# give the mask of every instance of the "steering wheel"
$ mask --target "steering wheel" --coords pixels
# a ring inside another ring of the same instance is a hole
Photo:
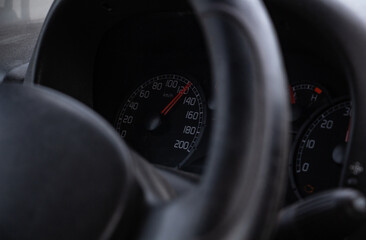
[[[278,45],[270,20],[261,2],[248,0],[192,0],[191,5],[204,31],[209,48],[215,85],[217,108],[212,140],[210,144],[207,169],[201,181],[182,194],[177,194],[171,181],[178,178],[182,181],[188,181],[178,176],[164,177],[151,165],[127,147],[109,124],[86,106],[62,93],[38,85],[30,84],[54,69],[46,57],[46,41],[51,40],[58,30],[55,26],[61,22],[68,23],[66,19],[60,19],[61,13],[98,3],[94,1],[57,0],[53,5],[41,34],[29,72],[26,85],[0,84],[0,156],[0,239],[108,239],[112,238],[176,240],[183,239],[268,239],[273,230],[284,188],[288,143],[288,118],[289,114],[285,77]],[[141,6],[154,7],[147,0],[124,5],[126,14],[141,12]],[[154,2],[154,6],[163,6],[166,1]]]

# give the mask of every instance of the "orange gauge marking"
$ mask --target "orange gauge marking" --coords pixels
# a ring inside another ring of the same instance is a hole
[[[309,194],[312,194],[313,193],[315,189],[312,185],[308,184],[304,186],[304,191]]]
[[[321,94],[323,91],[318,87],[317,86],[314,90],[316,93]]]
[[[289,88],[291,101],[290,99],[290,103],[292,104],[295,104],[296,102],[296,101],[293,90],[292,86],[290,84]]]

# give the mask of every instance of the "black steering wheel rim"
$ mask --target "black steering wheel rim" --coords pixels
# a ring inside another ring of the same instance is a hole
[[[169,191],[169,186],[162,183],[161,179],[155,179],[154,184],[167,191],[153,191],[162,200],[151,202],[145,199],[150,208],[142,227],[140,239],[267,239],[272,232],[285,185],[286,162],[287,156],[289,111],[287,101],[286,80],[278,45],[273,28],[263,5],[260,1],[239,0],[215,1],[203,1],[192,1],[192,6],[204,30],[211,54],[213,74],[216,85],[218,109],[213,138],[210,149],[208,169],[199,186],[185,195],[174,201],[165,202],[173,196],[162,197]],[[50,73],[58,67],[51,60],[58,57],[51,53],[65,54],[57,49],[58,38],[64,34],[62,26],[65,14],[71,10],[71,20],[75,10],[85,6],[72,0],[59,0],[54,3],[41,34],[29,69],[27,81],[42,84],[50,81]],[[132,186],[151,192],[142,182],[154,178],[158,178],[149,165],[137,159],[138,163],[132,164],[130,159],[126,159],[127,152],[120,159],[126,162],[127,171],[134,173]],[[125,6],[126,16],[140,11],[140,4],[151,5],[144,1]],[[141,175],[141,169],[148,171],[151,175]],[[115,226],[115,222],[108,229],[109,234]],[[34,94],[35,99],[40,94],[38,89]],[[74,116],[79,119],[83,117],[73,112]],[[65,98],[54,93],[56,99]],[[104,126],[104,122],[96,120],[100,124]],[[65,67],[66,71],[73,69]],[[75,103],[78,107],[85,108]]]
[[[260,2],[238,1],[221,2],[217,1],[208,1],[204,2],[193,2],[205,32],[210,48],[216,86],[218,107],[214,129],[213,139],[211,143],[208,170],[197,190],[186,198],[169,207],[162,215],[176,216],[181,215],[181,229],[171,226],[170,216],[163,226],[166,235],[161,235],[164,230],[158,232],[156,239],[172,238],[179,239],[189,239],[199,236],[209,239],[216,238],[220,239],[233,238],[236,234],[243,239],[266,239],[271,232],[285,184],[276,185],[285,181],[285,175],[282,171],[286,163],[288,111],[286,102],[285,79],[277,44],[274,33],[265,12]],[[187,213],[186,209],[193,206],[192,214]],[[246,147],[241,144],[250,138],[252,142],[246,142]],[[267,203],[270,197],[273,201],[273,205]],[[237,79],[230,83],[227,79]],[[267,226],[266,230],[261,229],[263,225]],[[245,210],[243,206],[252,206]],[[261,180],[253,182],[253,178]],[[170,235],[173,228],[175,233]],[[243,210],[238,214],[239,208]],[[148,235],[152,237],[150,230]],[[232,114],[233,118],[227,117]]]

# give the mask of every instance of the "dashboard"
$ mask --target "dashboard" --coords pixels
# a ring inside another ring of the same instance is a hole
[[[242,224],[241,218],[249,220],[249,224],[264,226],[267,218],[271,220],[268,229],[255,229],[262,234],[272,227],[282,239],[342,239],[364,239],[366,212],[364,196],[366,181],[363,157],[366,132],[363,127],[366,117],[360,109],[366,109],[363,96],[365,72],[362,68],[366,53],[356,54],[362,43],[363,24],[359,25],[344,11],[351,2],[316,0],[295,1],[276,0],[248,1],[260,13],[266,7],[271,19],[264,19],[275,28],[244,24],[261,20],[258,14],[237,15],[232,6],[246,1],[223,1],[229,8],[229,12],[216,2],[209,10],[198,9],[195,2],[161,0],[158,4],[150,1],[132,2],[97,0],[87,4],[83,1],[57,0],[53,5],[45,22],[32,10],[27,15],[27,4],[19,6],[0,3],[0,13],[7,11],[20,18],[8,19],[13,27],[0,22],[0,85],[6,90],[8,83],[15,83],[15,88],[49,92],[48,97],[61,93],[58,97],[67,104],[56,104],[55,108],[73,106],[64,94],[68,95],[95,111],[81,117],[86,121],[95,121],[91,129],[83,131],[83,124],[78,125],[50,150],[61,150],[57,157],[63,157],[63,151],[70,150],[71,155],[83,148],[88,157],[78,157],[84,161],[95,160],[101,165],[80,164],[80,170],[91,166],[104,180],[113,179],[100,166],[110,167],[107,160],[116,160],[120,165],[113,170],[119,179],[132,177],[126,182],[126,213],[116,227],[115,239],[120,239],[127,226],[126,238],[131,239],[139,235],[145,224],[154,232],[160,233],[159,224],[168,226],[169,231],[187,223],[193,229],[177,231],[178,235],[194,234],[197,226],[231,234],[233,228],[247,231],[229,223]],[[51,127],[61,132],[73,125],[63,113],[53,123],[28,120],[26,122],[43,130]],[[88,137],[79,142],[79,138],[95,131],[108,136],[107,143],[114,147],[112,151]],[[98,180],[102,191],[115,184],[119,204],[122,180],[106,184]],[[98,186],[76,187],[77,181],[61,180],[72,190],[95,190]],[[210,24],[220,30],[211,32],[205,13],[211,11],[219,13]],[[47,137],[25,142],[35,145],[38,140],[50,146],[50,134],[46,131]],[[346,16],[345,25],[338,28],[333,22],[338,22],[337,15]],[[273,37],[271,30],[275,30],[277,39],[262,42],[257,36]],[[333,17],[322,19],[320,12],[333,8],[334,12],[329,12]],[[344,31],[354,37],[357,44],[351,47]],[[42,8],[42,18],[51,1],[36,4]],[[287,76],[286,90],[280,85],[284,72]],[[51,196],[54,189],[47,185],[46,193],[54,199],[64,199]],[[49,117],[53,111],[45,112],[38,105],[34,108]],[[280,60],[270,65],[268,59],[279,59],[283,57],[284,69]],[[257,214],[244,216],[248,208]],[[102,214],[109,204],[100,204]],[[273,73],[273,82],[268,81],[268,73]],[[233,76],[238,76],[249,81],[237,81]],[[59,160],[54,166],[68,165]],[[48,164],[50,152],[43,155]],[[93,150],[103,153],[94,158]],[[286,122],[277,119],[287,119],[290,108],[290,120]],[[285,198],[280,198],[284,188],[286,193]],[[199,20],[193,10],[200,12]],[[283,98],[287,99],[288,109],[284,104]],[[130,225],[128,218],[132,216],[134,220]],[[224,231],[218,230],[217,226],[224,226]],[[116,159],[107,157],[116,153]],[[231,219],[222,225],[222,219]],[[78,165],[83,161],[70,161]],[[281,182],[286,176],[286,186]],[[80,199],[86,196],[80,191]],[[170,237],[154,239],[177,239]],[[228,82],[222,81],[225,74]],[[197,5],[211,2],[202,1]]]
[[[112,126],[111,130],[117,142],[127,144],[134,162],[125,168],[131,170],[138,197],[132,196],[129,200],[138,210],[138,221],[145,218],[144,211],[151,206],[179,201],[204,184],[208,192],[218,189],[218,200],[211,205],[211,194],[196,206],[188,196],[188,204],[202,210],[220,209],[224,215],[231,212],[222,207],[241,208],[240,204],[231,206],[231,201],[220,204],[223,196],[235,197],[238,190],[247,187],[257,193],[257,182],[248,184],[245,180],[256,178],[267,181],[265,193],[276,192],[280,195],[282,185],[276,183],[283,179],[265,179],[282,166],[270,157],[267,166],[253,170],[245,165],[257,161],[249,158],[248,163],[235,156],[246,156],[246,146],[264,145],[270,135],[277,132],[279,142],[286,142],[279,131],[283,126],[290,127],[288,134],[291,140],[286,153],[286,197],[281,203],[280,224],[287,221],[288,215],[294,223],[283,227],[287,235],[306,239],[308,228],[317,228],[308,234],[323,234],[323,221],[332,218],[329,224],[330,230],[324,231],[342,239],[365,221],[358,219],[342,224],[350,219],[348,215],[339,221],[341,214],[350,214],[342,190],[347,193],[349,187],[364,191],[365,178],[363,162],[356,157],[346,159],[353,148],[360,149],[364,140],[354,144],[353,122],[361,133],[358,109],[363,93],[351,88],[360,77],[355,75],[355,67],[344,45],[323,27],[316,26],[317,21],[293,12],[291,0],[281,5],[281,0],[264,0],[275,31],[288,80],[286,97],[290,111],[290,122],[271,126],[272,134],[260,136],[250,128],[244,129],[259,138],[252,142],[236,141],[229,150],[232,157],[214,166],[218,173],[214,180],[204,181],[213,168],[208,159],[215,159],[213,147],[227,142],[231,134],[217,141],[215,137],[220,116],[216,117],[217,106],[215,98],[219,87],[214,84],[213,73],[218,74],[211,66],[219,66],[217,59],[211,56],[199,21],[186,1],[163,1],[159,5],[145,0],[140,7],[138,2],[125,3],[112,0],[97,1],[89,5],[81,1],[62,0],[55,4],[50,16],[41,29],[41,20],[28,22],[24,19],[0,33],[5,40],[0,41],[0,48],[5,53],[0,59],[0,82],[39,84],[71,96],[91,108]],[[227,57],[230,47],[221,52],[223,61],[230,59],[230,64],[222,62],[222,66],[232,66],[248,79],[257,79],[255,61],[249,62],[252,52],[249,40],[243,37],[244,43],[217,41],[223,45],[243,47],[238,52],[249,54],[243,63],[232,56]],[[238,125],[246,121],[237,120],[254,116],[257,105],[264,106],[262,102],[240,106],[234,101],[237,112],[227,111]],[[284,144],[278,153],[271,148],[251,148],[283,158]],[[332,227],[341,225],[353,228],[340,236]],[[354,201],[355,208],[366,209],[364,203]],[[246,132],[235,129],[233,135],[245,136]],[[226,179],[229,175],[238,181],[234,184]],[[334,208],[323,207],[334,200]],[[27,25],[27,34],[20,33],[23,29],[22,25]],[[39,32],[41,36],[37,46],[35,42]],[[245,95],[228,95],[243,99]],[[259,89],[270,96],[268,89]],[[276,113],[286,109],[283,105]],[[226,168],[230,164],[238,169]],[[352,200],[359,200],[357,193]],[[364,239],[358,236],[349,239]],[[183,212],[189,214],[184,205]],[[342,187],[336,191],[326,191]],[[232,158],[237,164],[231,164]],[[263,212],[272,210],[263,208]],[[85,12],[79,13],[86,6]],[[248,115],[242,113],[244,108]],[[228,155],[222,154],[223,159]]]
[[[186,12],[157,14],[132,18],[110,29],[103,39],[98,52],[94,82],[94,109],[107,119],[132,148],[153,164],[200,175],[204,172],[207,149],[210,142],[210,130],[215,119],[214,87],[211,82],[209,58],[199,26],[193,14]],[[270,8],[281,46],[288,76],[288,101],[291,108],[291,149],[289,153],[288,174],[289,178],[286,205],[319,192],[337,187],[339,183],[347,144],[349,138],[352,107],[348,84],[349,78],[346,65],[335,44],[328,39],[326,34],[319,32],[309,24],[292,15],[275,8]]]

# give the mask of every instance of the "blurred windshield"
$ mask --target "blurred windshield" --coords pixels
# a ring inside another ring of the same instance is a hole
[[[0,0],[0,25],[10,25],[18,23],[42,21],[45,17],[53,1],[54,0]]]
[[[4,79],[7,73],[13,69],[28,63],[30,59],[40,31],[42,24],[53,1],[54,0],[0,0],[0,82]]]

